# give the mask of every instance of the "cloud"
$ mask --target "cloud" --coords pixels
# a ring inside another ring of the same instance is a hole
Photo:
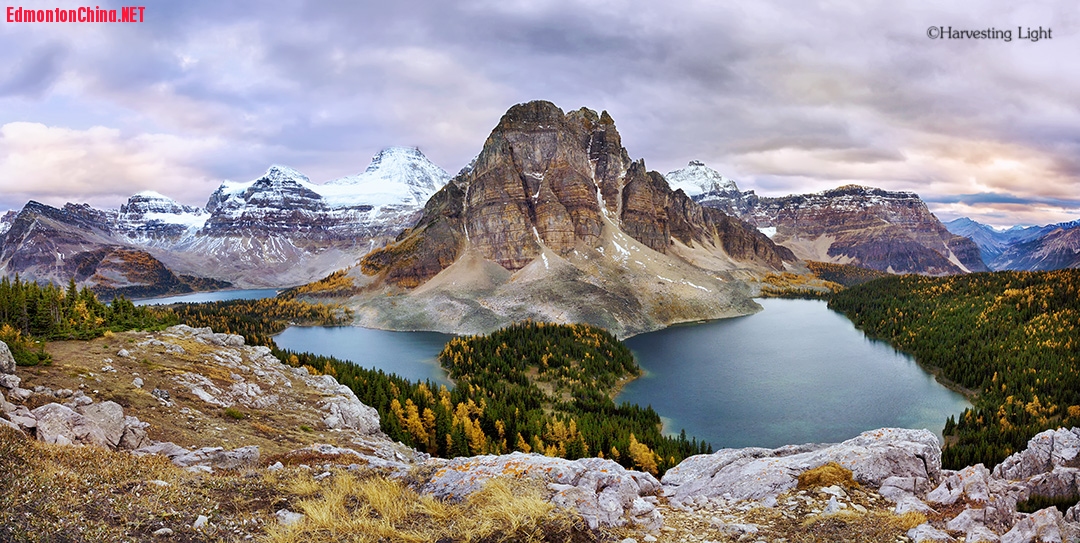
[[[193,0],[147,6],[148,22],[140,25],[14,26],[0,40],[16,64],[0,80],[0,124],[27,121],[83,135],[55,141],[50,148],[57,158],[77,151],[63,147],[110,142],[111,194],[127,194],[145,187],[147,164],[209,179],[255,177],[270,163],[288,163],[319,181],[359,171],[379,148],[394,144],[417,145],[446,170],[455,171],[475,155],[503,112],[514,103],[545,98],[568,110],[583,106],[611,112],[630,154],[663,173],[700,158],[744,186],[769,195],[820,190],[849,182],[917,192],[944,213],[969,212],[1002,220],[1055,220],[1069,210],[1080,175],[1079,71],[1068,68],[1080,45],[1079,14],[1067,0],[1022,4],[997,0],[980,3],[814,3],[774,0],[740,4],[692,0],[667,4],[650,1],[495,0],[378,2],[245,0],[224,4]],[[925,33],[929,25],[975,29],[1041,25],[1055,28],[1054,39],[1037,42],[986,40],[930,40]],[[55,157],[17,171],[44,179],[50,198],[107,197],[77,175],[63,188],[72,168]],[[945,200],[949,195],[1014,195],[1018,202]]]
[[[206,197],[216,184],[207,174],[196,167],[203,155],[220,150],[225,143],[219,140],[185,140],[168,134],[147,134],[125,137],[116,129],[98,127],[82,130],[47,126],[38,123],[16,122],[0,126],[0,206],[18,209],[27,199],[37,199],[57,206],[67,202],[111,203],[122,200],[139,190],[153,189],[182,201],[204,203]]]
[[[0,96],[24,96],[35,97],[40,96],[50,88],[61,74],[63,61],[67,53],[66,48],[56,43],[32,49],[24,54],[15,64],[6,77],[0,76]]]

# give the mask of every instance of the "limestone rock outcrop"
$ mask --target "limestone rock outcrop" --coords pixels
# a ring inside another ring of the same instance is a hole
[[[830,462],[835,462],[852,471],[856,482],[876,487],[902,479],[910,482],[913,489],[923,487],[938,478],[941,470],[940,449],[935,436],[928,431],[888,428],[867,432],[837,445],[813,445],[787,446],[776,449],[749,448],[745,449],[724,449],[710,455],[701,455],[690,457],[666,473],[662,479],[665,493],[676,503],[693,503],[697,497],[719,497],[730,500],[767,500],[795,488],[799,474]]]

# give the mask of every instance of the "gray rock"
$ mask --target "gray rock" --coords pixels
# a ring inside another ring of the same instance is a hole
[[[461,499],[478,490],[490,479],[507,476],[523,479],[537,479],[548,484],[548,488],[554,493],[550,501],[558,506],[577,511],[592,529],[602,526],[608,527],[635,524],[648,530],[658,529],[662,521],[659,512],[636,500],[643,497],[656,495],[661,489],[659,482],[649,474],[627,470],[613,461],[596,458],[569,460],[517,452],[507,455],[457,458],[447,462],[422,488],[423,492],[441,499]],[[632,516],[636,512],[642,516]]]
[[[824,510],[824,514],[834,514],[840,511],[842,508],[836,497],[837,496],[831,496]]]
[[[714,523],[714,527],[723,534],[730,537],[739,538],[745,535],[749,535],[758,534],[759,528],[756,524],[730,523]]]
[[[105,447],[111,447],[108,439],[103,431],[90,419],[65,406],[51,402],[32,411],[37,423],[37,438],[41,441],[54,444],[90,444]]]
[[[946,523],[946,529],[950,531],[968,532],[976,526],[981,525],[985,525],[987,521],[986,516],[986,510],[983,508],[968,508]]]
[[[30,398],[33,394],[31,390],[15,387],[10,390],[8,396],[17,401],[24,402]],[[1,378],[5,376],[0,376]]]
[[[16,370],[16,363],[8,346],[5,342],[0,341],[0,374],[14,374]]]
[[[936,436],[929,431],[888,428],[864,433],[857,437],[836,445],[808,445],[775,449],[725,449],[711,455],[700,455],[689,458],[667,472],[663,478],[665,493],[679,504],[697,496],[760,500],[776,496],[795,487],[799,474],[829,462],[836,462],[852,471],[856,481],[876,488],[894,477],[934,480],[940,474],[940,451]]]
[[[276,511],[275,516],[280,524],[284,526],[289,526],[301,521],[305,518],[304,514],[293,512],[286,509]]]
[[[171,398],[170,394],[167,390],[156,388],[151,391],[151,395],[159,399],[167,401]]]
[[[107,401],[79,407],[76,411],[91,420],[102,432],[109,448],[117,449],[125,430],[125,422],[123,409],[118,403]]]
[[[1080,504],[1072,506],[1068,509],[1063,518],[1068,522],[1080,524]]]
[[[75,392],[70,389],[60,389],[55,392],[55,397],[62,399],[66,399],[72,397]]]
[[[1055,467],[1080,467],[1080,428],[1049,430],[1037,434],[1029,440],[1027,448],[1008,457],[994,469],[994,475],[1001,478],[1012,480],[1028,479],[1042,473],[1052,472]]]
[[[152,535],[156,537],[167,537],[173,535],[173,530],[166,528],[162,528],[153,532]]]
[[[1080,469],[1075,468],[1055,466],[1050,472],[1038,474],[1027,480],[1025,485],[1029,490],[1030,494],[1050,498],[1067,498],[1078,494],[1078,480],[1080,480]]]
[[[1024,516],[1006,533],[1000,537],[1000,543],[1061,543],[1063,539],[1061,525],[1064,521],[1061,513],[1055,507],[1049,507],[1032,514]]]
[[[25,406],[17,406],[13,411],[6,413],[9,420],[24,430],[29,430],[36,429],[37,425],[37,420],[33,413]]]
[[[328,412],[323,422],[331,429],[353,429],[365,434],[375,434],[380,432],[380,421],[378,413],[375,409],[360,402],[352,391],[342,386],[349,393],[331,397],[324,400],[323,408]]]
[[[143,378],[139,377],[135,377],[132,382],[132,386],[136,388],[142,388],[144,384]]]
[[[267,468],[268,470],[272,472],[276,471],[280,471],[284,469],[284,465],[279,461],[277,462]]]
[[[878,491],[880,495],[894,502],[898,502],[905,497],[910,496],[922,496],[929,488],[929,480],[919,477],[898,477],[894,476],[888,478],[883,481]]]
[[[121,348],[117,353],[117,356],[124,358],[130,357],[131,356],[130,352],[125,349]]]
[[[954,541],[953,538],[944,532],[935,528],[928,523],[924,523],[908,531],[906,535],[916,543],[920,543],[930,541],[946,541],[944,542]]]
[[[118,445],[118,449],[123,450],[133,450],[138,449],[146,445],[150,442],[147,431],[149,424],[138,420],[136,417],[126,416],[124,423],[124,432]]]
[[[985,526],[976,524],[971,529],[966,532],[965,539],[965,543],[997,543],[1001,540],[999,536]]]
[[[927,495],[927,501],[932,503],[947,504],[955,503],[961,496],[965,496],[971,501],[985,502],[989,500],[990,492],[989,486],[991,474],[981,463],[965,468],[957,472],[949,471],[943,471],[942,483]]]
[[[209,520],[208,516],[203,515],[199,515],[195,521],[192,525],[192,529],[193,528],[197,530],[207,527]]]
[[[902,515],[909,512],[930,513],[934,511],[930,506],[913,496],[905,496],[898,501],[894,509],[894,513],[898,515]]]
[[[205,465],[217,469],[231,470],[253,465],[257,463],[259,458],[259,450],[257,446],[249,446],[227,451],[220,447],[205,447],[180,456],[173,457],[172,462],[176,465],[182,467],[197,465]]]
[[[0,418],[0,426],[6,427],[11,429],[21,434],[24,434],[23,429],[17,424],[13,422],[6,419]]]
[[[189,450],[181,447],[171,442],[157,442],[142,447],[132,451],[135,455],[157,454],[165,456],[170,459],[172,459],[190,454]]]
[[[13,390],[18,388],[21,383],[21,379],[17,375],[11,374],[0,374],[0,387],[7,389]]]

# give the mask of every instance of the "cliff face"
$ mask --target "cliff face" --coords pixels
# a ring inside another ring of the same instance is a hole
[[[735,184],[699,162],[692,162],[688,167],[668,174],[700,204],[732,214],[759,228],[773,230],[772,241],[793,251],[800,259],[847,263],[893,273],[945,274],[988,271],[976,244],[967,238],[950,233],[916,194],[908,192],[892,192],[869,187],[850,185],[818,193],[772,198],[758,196],[752,191],[740,191]]]
[[[979,255],[978,247],[971,240],[951,234],[930,212],[918,196],[908,192],[892,192],[866,187],[851,185],[820,193],[776,198],[760,198],[750,215],[758,226],[776,227],[775,241],[792,243],[829,236],[836,238],[824,253],[831,260],[845,260],[874,269],[896,273],[946,274],[988,270]]]
[[[389,282],[409,288],[433,278],[434,260],[447,268],[447,255],[464,251],[461,237],[484,258],[516,272],[540,257],[545,248],[566,259],[579,250],[600,248],[606,231],[621,231],[658,253],[666,254],[675,239],[690,247],[703,246],[713,251],[725,251],[735,260],[750,261],[770,269],[782,269],[784,260],[795,261],[795,257],[743,223],[714,210],[706,210],[681,193],[671,191],[662,175],[646,170],[643,160],[631,161],[610,116],[583,109],[565,114],[551,102],[536,101],[514,106],[501,118],[471,169],[458,176],[434,198],[415,228],[400,236],[397,243],[366,257],[362,265],[367,274],[386,272]],[[426,253],[434,250],[442,256],[434,257]]]
[[[682,192],[671,190],[664,178],[628,156],[611,116],[584,108],[566,113],[547,101],[515,105],[500,119],[475,161],[428,201],[420,220],[392,243],[367,255],[352,276],[367,292],[351,302],[362,324],[375,327],[443,330],[455,332],[487,331],[523,318],[594,323],[621,335],[654,329],[675,322],[744,314],[757,309],[742,278],[780,269],[797,259],[791,251],[777,246],[754,228],[719,211],[701,207]],[[382,294],[400,294],[389,303]]]

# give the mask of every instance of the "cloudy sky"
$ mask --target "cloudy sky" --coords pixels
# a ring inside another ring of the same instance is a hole
[[[852,182],[919,193],[943,221],[966,215],[997,226],[1052,223],[1080,218],[1080,12],[1072,0],[1050,1],[693,1],[430,0],[312,2],[187,0],[146,4],[144,23],[128,24],[0,24],[0,209],[19,208],[30,198],[56,205],[74,201],[114,208],[138,190],[151,189],[199,206],[223,179],[251,180],[275,162],[298,168],[317,183],[362,171],[374,153],[388,145],[415,145],[447,171],[456,172],[476,154],[503,112],[514,103],[547,98],[566,110],[582,107],[610,111],[631,156],[664,173],[697,158],[763,196],[816,191]],[[68,0],[11,0],[3,7],[74,8],[85,5]],[[989,38],[930,39],[931,27],[964,31],[991,30]],[[1037,42],[1023,38],[1041,28],[1052,33]]]

